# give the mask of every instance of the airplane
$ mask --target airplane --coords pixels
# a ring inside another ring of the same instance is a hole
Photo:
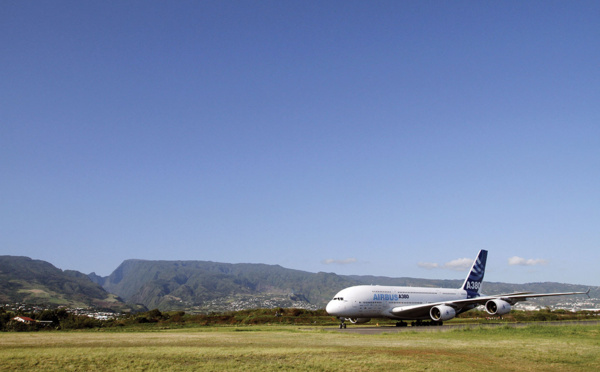
[[[471,269],[460,289],[444,288],[414,287],[368,285],[362,285],[345,288],[338,292],[326,307],[326,313],[335,316],[340,320],[340,329],[346,328],[346,319],[355,325],[369,322],[373,318],[385,318],[397,320],[396,326],[401,327],[409,325],[405,320],[412,320],[411,326],[440,325],[459,314],[483,305],[487,314],[500,316],[508,313],[517,302],[524,301],[528,298],[571,295],[585,294],[589,296],[589,290],[585,292],[541,293],[521,292],[489,296],[483,295],[479,293],[484,276],[488,250],[480,250],[472,265]]]

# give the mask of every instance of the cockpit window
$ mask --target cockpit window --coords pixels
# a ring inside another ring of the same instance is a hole
[[[335,298],[332,299],[335,300],[343,301],[343,297],[337,297]]]

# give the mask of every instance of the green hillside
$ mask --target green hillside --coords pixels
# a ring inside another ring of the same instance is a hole
[[[0,256],[0,303],[19,303],[44,304],[56,306],[63,305],[71,307],[85,307],[108,308],[116,310],[124,310],[129,309],[118,297],[105,291],[101,286],[91,281],[86,275],[76,271],[67,270],[62,271],[46,261],[36,260],[27,257],[11,256]]]

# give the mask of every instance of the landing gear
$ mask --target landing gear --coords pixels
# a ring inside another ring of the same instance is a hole
[[[339,329],[346,329],[346,324],[344,323],[345,319],[343,318],[339,318],[341,323],[340,322]]]
[[[443,325],[443,321],[426,321],[418,320],[415,322],[416,321],[411,322],[411,326],[441,326]]]
[[[408,326],[408,323],[407,323],[403,321],[400,321],[396,323],[396,327],[404,327]]]

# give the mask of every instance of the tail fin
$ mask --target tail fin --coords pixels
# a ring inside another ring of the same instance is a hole
[[[468,297],[478,297],[484,275],[487,257],[487,250],[480,250],[477,257],[474,262],[468,275],[463,284],[462,289],[468,291]]]

